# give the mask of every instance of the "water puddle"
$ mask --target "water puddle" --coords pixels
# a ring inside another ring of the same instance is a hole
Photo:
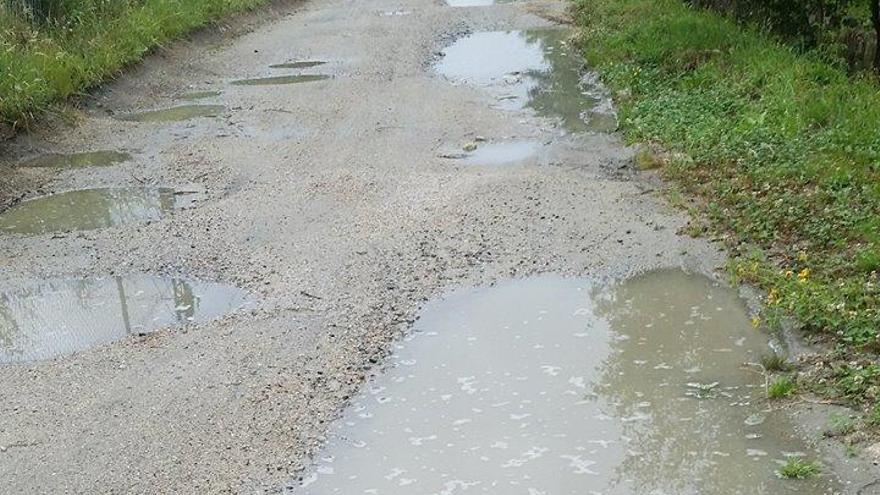
[[[24,362],[48,359],[140,334],[148,333],[167,326],[204,322],[240,308],[248,299],[242,290],[225,285],[185,279],[138,275],[134,276],[70,280],[56,280],[3,290],[0,294],[0,363]]]
[[[514,163],[523,161],[536,155],[541,146],[540,142],[529,140],[523,140],[519,141],[514,141],[491,143],[482,143],[473,151],[467,154],[463,161],[467,164],[472,165],[501,165]]]
[[[295,62],[290,62],[279,64],[270,65],[270,68],[275,69],[298,69],[309,68],[319,66],[327,63],[324,61],[293,61]]]
[[[22,162],[17,165],[18,167],[37,168],[74,168],[97,167],[109,166],[127,161],[131,159],[131,155],[125,152],[111,151],[96,151],[92,152],[88,152],[68,154],[61,154],[55,153],[40,155]]]
[[[41,234],[55,232],[90,230],[152,220],[158,220],[175,210],[193,206],[196,202],[204,198],[203,191],[177,190],[170,188],[133,188],[106,188],[75,190],[42,197],[23,202],[0,214],[0,231],[23,234]]]
[[[411,14],[413,12],[406,10],[396,10],[392,11],[384,11],[379,13],[379,16],[384,17],[393,17],[406,16]]]
[[[221,105],[210,105],[193,104],[189,105],[182,105],[164,109],[143,112],[119,116],[120,120],[139,122],[175,122],[198,118],[215,117],[225,111],[225,107]]]
[[[216,97],[221,95],[223,93],[220,91],[212,91],[197,91],[186,93],[180,96],[180,99],[192,101],[211,98]]]
[[[605,132],[616,128],[616,119],[608,98],[598,83],[598,79],[584,73],[583,60],[576,47],[569,44],[570,31],[557,29],[536,29],[527,31],[487,32],[475,33],[462,38],[443,50],[443,57],[437,65],[437,71],[454,82],[474,85],[486,88],[495,99],[499,108],[514,110],[529,108],[541,116],[559,120],[568,132]]]
[[[299,74],[295,75],[290,75],[238,80],[232,82],[233,85],[246,86],[279,85],[304,83],[329,79],[331,76],[326,75],[304,74]]]
[[[473,7],[490,6],[495,4],[497,2],[494,0],[446,0],[446,4],[453,7]]]
[[[831,476],[799,481],[780,480],[774,472],[789,455],[816,456],[793,431],[784,411],[771,412],[763,397],[763,377],[745,365],[769,351],[767,338],[751,327],[746,309],[736,293],[700,276],[670,270],[650,273],[610,287],[591,280],[547,276],[503,282],[491,287],[459,291],[426,306],[410,337],[398,345],[387,372],[369,383],[331,430],[330,439],[310,472],[287,492],[298,494],[449,494],[453,493],[590,494],[702,494],[729,493],[772,494],[793,491],[809,495],[831,493],[839,486]]]
[[[453,7],[482,7],[494,5],[499,4],[509,4],[514,3],[518,0],[446,0],[446,5]]]

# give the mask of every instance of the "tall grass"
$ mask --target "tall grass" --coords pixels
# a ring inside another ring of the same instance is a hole
[[[664,172],[682,187],[704,199],[702,212],[716,234],[724,238],[736,257],[732,267],[737,277],[766,288],[765,322],[792,316],[805,331],[834,343],[837,360],[871,358],[880,347],[880,131],[880,86],[872,76],[852,78],[814,53],[798,53],[758,31],[741,26],[717,14],[688,6],[677,0],[576,0],[584,33],[584,47],[588,60],[599,69],[608,85],[618,91],[622,128],[631,140],[656,142],[679,154]],[[862,394],[857,400],[875,400],[880,392],[879,379],[873,392]]]
[[[66,0],[49,2],[54,8],[46,10],[47,16],[33,16],[12,7],[22,0],[7,0],[0,4],[0,122],[19,127],[33,120],[54,103],[79,93],[96,84],[116,75],[124,66],[140,59],[151,50],[195,28],[203,26],[227,13],[253,8],[267,0]]]

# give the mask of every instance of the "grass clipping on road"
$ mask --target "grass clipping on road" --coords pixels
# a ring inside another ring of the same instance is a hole
[[[622,131],[633,141],[657,143],[670,153],[662,172],[682,189],[699,199],[694,212],[703,232],[724,239],[735,257],[730,266],[736,278],[765,289],[765,309],[755,325],[795,321],[811,338],[829,343],[832,351],[811,366],[810,386],[872,408],[880,397],[880,366],[876,365],[880,341],[880,84],[870,75],[850,79],[843,70],[810,53],[800,53],[751,28],[739,25],[715,13],[690,7],[677,0],[575,0],[587,59],[602,75],[620,107]]]
[[[27,22],[9,11],[10,2],[0,2],[0,123],[14,127],[25,126],[56,103],[117,75],[123,67],[142,58],[153,49],[198,27],[203,26],[225,14],[250,9],[266,2],[261,0],[68,0],[62,3],[67,11],[64,16],[44,22]]]

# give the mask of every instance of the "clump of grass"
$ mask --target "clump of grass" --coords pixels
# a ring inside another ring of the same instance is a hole
[[[838,436],[847,435],[855,430],[856,424],[853,418],[847,415],[838,413],[832,413],[828,419],[828,426],[824,432],[825,436],[831,437]]]
[[[13,1],[0,2],[0,124],[22,127],[57,101],[82,92],[86,89],[116,75],[121,68],[140,59],[151,50],[198,27],[203,26],[229,13],[253,8],[268,0],[64,0],[62,10],[46,10],[48,18],[38,21],[12,12]],[[41,0],[37,3],[53,3]]]
[[[774,352],[767,354],[761,356],[760,362],[763,368],[768,372],[776,372],[787,371],[790,367],[788,363],[784,357]]]
[[[777,378],[768,385],[767,392],[768,399],[779,399],[791,396],[795,391],[797,387],[796,382],[787,376],[782,376]]]
[[[837,372],[843,364],[880,349],[880,179],[880,85],[874,77],[851,77],[818,54],[795,50],[755,29],[744,27],[716,13],[689,6],[679,0],[577,0],[585,56],[614,94],[626,94],[619,102],[620,127],[630,141],[653,143],[683,160],[671,160],[660,170],[682,191],[699,199],[689,209],[714,237],[725,239],[733,257],[730,270],[736,279],[764,289],[768,295],[761,319],[771,326],[783,320],[793,321],[806,333],[823,337],[835,349],[826,370],[836,384],[827,390],[840,390],[856,404],[880,399],[880,373],[862,370],[854,374]]]
[[[804,479],[816,476],[821,473],[821,466],[816,461],[808,461],[798,457],[790,457],[785,464],[781,466],[777,473],[780,478],[787,479]]]

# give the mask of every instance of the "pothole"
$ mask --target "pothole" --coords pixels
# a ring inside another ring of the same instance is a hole
[[[142,112],[118,116],[119,120],[139,122],[175,122],[198,118],[216,117],[225,111],[225,107],[221,105],[210,105],[193,104],[189,105],[182,105],[169,108]]]
[[[222,91],[210,90],[204,91],[195,91],[186,93],[180,96],[180,99],[192,101],[211,98],[216,97],[222,95]]]
[[[476,148],[465,156],[462,161],[467,164],[472,165],[502,165],[516,163],[524,161],[535,156],[542,146],[540,142],[533,140],[516,140],[512,141],[487,143],[480,143]]]
[[[317,74],[297,74],[295,75],[289,75],[247,79],[233,81],[231,84],[241,86],[283,85],[290,84],[295,84],[311,82],[329,79],[332,76]]]
[[[766,337],[751,327],[746,308],[735,292],[706,278],[676,270],[662,270],[609,286],[597,280],[546,276],[502,282],[490,287],[458,291],[426,306],[409,337],[397,345],[386,372],[369,383],[331,430],[330,439],[303,480],[288,488],[288,494],[359,494],[366,488],[382,494],[449,493],[465,490],[483,493],[578,494],[588,493],[645,494],[752,493],[769,495],[795,488],[801,494],[835,493],[839,483],[828,476],[794,482],[778,479],[774,472],[789,456],[816,456],[796,433],[784,411],[764,403],[764,379],[750,364],[771,350]]]
[[[510,110],[531,109],[540,116],[557,119],[568,132],[603,132],[615,129],[617,124],[609,99],[599,84],[598,79],[584,72],[583,59],[576,47],[569,44],[571,30],[557,29],[534,29],[536,30],[473,33],[458,40],[443,50],[443,56],[436,66],[437,72],[453,82],[484,87],[495,98],[497,107]]]
[[[447,5],[453,7],[482,7],[494,5],[499,4],[507,4],[514,3],[518,0],[445,0]]]
[[[204,322],[240,308],[247,300],[247,294],[240,289],[226,285],[182,278],[171,278],[143,275],[86,279],[64,279],[30,283],[20,287],[4,288],[0,294],[0,363],[27,362],[54,358],[135,335],[145,334],[164,327]]]
[[[116,151],[103,150],[99,151],[66,154],[52,153],[37,156],[19,163],[17,167],[36,168],[78,168],[110,166],[127,161],[131,159],[131,155],[127,153]]]
[[[37,198],[20,203],[0,214],[0,231],[22,234],[39,234],[58,232],[90,230],[153,220],[159,220],[174,210],[190,207],[205,196],[202,190],[178,190],[170,188],[156,188],[128,187],[126,188],[103,188],[74,190]]]
[[[270,65],[270,68],[275,69],[297,69],[310,68],[326,64],[326,61],[294,61],[290,62],[282,63],[278,64]]]

